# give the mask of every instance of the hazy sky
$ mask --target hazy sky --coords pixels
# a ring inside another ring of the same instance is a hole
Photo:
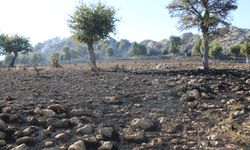
[[[32,45],[54,37],[67,37],[71,35],[70,30],[68,27],[67,22],[70,14],[73,14],[75,7],[78,4],[79,0],[0,0],[0,33],[17,34],[30,38]],[[117,25],[117,32],[114,37],[119,40],[125,38],[131,41],[137,41],[139,42],[145,39],[151,39],[157,41],[168,38],[172,35],[179,35],[182,33],[176,29],[177,22],[177,18],[171,18],[165,6],[172,0],[105,0],[106,4],[118,8],[117,15],[121,20]],[[232,15],[233,19],[232,24],[242,28],[250,28],[249,8],[250,4],[250,0],[238,0],[239,7],[238,10],[233,12]],[[88,2],[92,0],[82,0]]]

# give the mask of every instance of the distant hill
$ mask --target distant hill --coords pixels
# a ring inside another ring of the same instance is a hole
[[[51,54],[55,52],[59,53],[63,53],[63,49],[66,47],[74,51],[78,51],[79,53],[84,52],[81,56],[87,59],[88,55],[87,51],[87,47],[84,43],[80,43],[71,38],[72,37],[62,39],[58,37],[56,37],[46,41],[42,43],[38,43],[34,48],[34,52],[39,52],[44,54],[48,58]],[[94,47],[97,58],[102,58],[107,56],[106,50],[112,49],[112,57],[129,57],[129,50],[132,42],[128,40],[124,39],[118,41],[112,38],[100,41],[95,43]],[[250,41],[250,29],[245,29],[239,28],[232,26],[227,33],[221,36],[214,37],[211,43],[219,43],[223,48],[224,54],[228,54],[231,45],[237,44],[241,43],[245,41]],[[147,56],[158,55],[162,55],[163,51],[169,48],[169,39],[164,39],[160,41],[155,41],[149,39],[138,43],[146,46],[147,50]],[[191,54],[192,48],[196,39],[199,38],[199,35],[190,32],[186,32],[180,36],[181,39],[180,54]]]

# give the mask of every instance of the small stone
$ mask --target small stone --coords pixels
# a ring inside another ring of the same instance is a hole
[[[214,134],[210,135],[210,139],[214,141],[217,140],[221,139],[220,138],[220,134],[218,133],[212,133]]]
[[[73,144],[69,146],[68,150],[86,150],[86,148],[84,142],[81,140],[78,141]]]
[[[5,140],[0,140],[0,146],[5,146],[7,144]]]
[[[77,133],[80,134],[85,134],[83,135],[88,134],[89,134],[93,133],[94,129],[92,125],[86,125],[76,130]]]
[[[244,113],[244,110],[240,111],[237,111],[233,113],[233,117],[235,118],[236,117],[240,117],[238,116],[244,115],[245,111]]]
[[[141,119],[138,118],[133,120],[132,121],[131,125],[135,127],[138,127],[146,130],[147,129],[151,129],[154,125],[155,124],[151,121],[147,119],[143,118]]]
[[[236,100],[235,99],[231,99],[226,103],[229,105],[230,105],[236,102]]]
[[[111,103],[117,103],[118,101],[116,96],[106,96],[105,98],[106,102]]]
[[[223,131],[224,129],[224,131],[227,130],[232,129],[232,125],[228,124],[225,125],[221,127]]]
[[[61,134],[57,134],[55,137],[55,139],[65,141],[68,139],[68,135],[65,133],[59,133]]]
[[[54,117],[56,114],[53,110],[47,109],[42,109],[42,114],[47,117]]]
[[[250,79],[247,79],[245,83],[249,85],[250,85]]]
[[[146,140],[145,133],[140,131],[139,132],[133,133],[126,133],[125,131],[124,139],[129,141],[136,142],[142,142]]]
[[[46,126],[51,126],[57,128],[64,128],[68,127],[69,123],[70,122],[66,119],[62,119],[62,120],[55,118],[48,118],[46,121]]]
[[[5,122],[4,121],[0,119],[0,130],[3,130],[7,127]]]
[[[71,124],[78,125],[76,124],[80,123],[80,119],[79,121],[78,117],[71,117],[73,118],[69,118],[71,119],[69,120]]]
[[[58,114],[61,114],[65,112],[65,109],[62,105],[58,104],[53,104],[47,107],[49,108],[47,109],[52,110]]]
[[[5,132],[1,131],[0,132],[0,140],[4,140],[6,138],[7,134]]]
[[[100,129],[99,128],[99,133],[103,136],[109,138],[111,138],[114,131],[113,128],[109,127],[104,127]]]
[[[53,142],[51,141],[46,141],[44,145],[46,147],[51,147],[53,144]]]
[[[8,95],[9,96],[7,96],[3,99],[6,101],[12,101],[16,99],[17,98],[12,97]]]
[[[27,148],[26,144],[22,144],[20,145],[15,147],[10,150],[28,150],[28,146]]]
[[[25,137],[22,137],[16,140],[16,144],[19,145],[25,143],[23,144],[30,145],[34,145],[34,143],[35,143],[33,138],[28,136],[23,136]]]
[[[80,116],[84,115],[84,110],[82,109],[73,109],[71,112],[72,115],[75,116]]]
[[[199,92],[197,89],[195,89],[185,92],[191,97],[197,99],[200,97],[200,93]]]
[[[166,117],[160,117],[158,120],[160,124],[162,124],[168,121]]]
[[[179,142],[179,140],[177,139],[172,139],[171,142],[173,144],[178,144]]]
[[[105,141],[107,142],[103,142],[102,145],[97,149],[100,150],[111,150],[113,147],[113,143],[109,141]]]

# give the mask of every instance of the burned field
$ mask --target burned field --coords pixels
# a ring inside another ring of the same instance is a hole
[[[46,150],[57,149],[128,149],[244,149],[248,149],[250,145],[250,70],[249,65],[229,63],[213,63],[211,71],[207,72],[197,69],[199,64],[191,60],[164,60],[158,61],[146,60],[112,61],[98,64],[103,69],[96,73],[88,71],[86,65],[79,64],[75,65],[66,65],[61,68],[42,67],[38,70],[33,68],[18,68],[14,69],[0,68],[0,149],[24,148],[29,149],[42,149]]]

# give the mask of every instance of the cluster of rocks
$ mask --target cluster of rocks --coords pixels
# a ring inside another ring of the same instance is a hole
[[[0,95],[0,149],[20,150],[37,149],[49,150],[58,149],[78,150],[91,149],[107,150],[124,149],[212,149],[230,147],[235,149],[244,148],[244,145],[249,145],[247,140],[241,140],[250,138],[249,126],[250,100],[250,74],[246,71],[231,70],[226,72],[220,71],[213,71],[207,74],[200,72],[191,72],[187,73],[177,72],[170,74],[145,74],[110,72],[99,72],[98,74],[77,72],[65,72],[56,73],[52,73],[48,78],[24,76],[13,78],[8,78],[16,75],[15,73],[7,72],[4,80],[0,81],[1,88]],[[237,135],[238,142],[232,135]],[[15,81],[15,85],[8,83]],[[43,85],[45,81],[47,86]]]

